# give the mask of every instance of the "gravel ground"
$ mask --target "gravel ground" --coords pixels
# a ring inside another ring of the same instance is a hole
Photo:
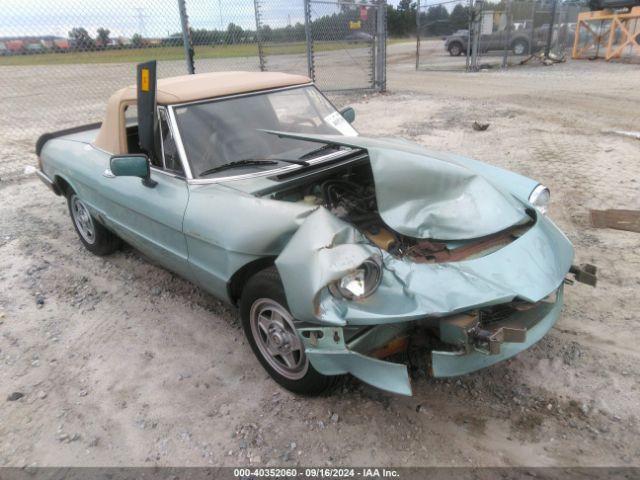
[[[575,245],[578,260],[599,266],[599,285],[595,290],[581,284],[566,288],[564,313],[555,328],[535,347],[502,364],[455,380],[414,379],[415,396],[408,398],[383,393],[350,378],[333,395],[312,399],[296,397],[278,387],[261,368],[244,339],[235,311],[129,249],[104,259],[91,256],[76,238],[63,200],[50,194],[34,177],[0,186],[0,465],[148,466],[223,465],[565,466],[640,466],[639,327],[640,235],[589,227],[588,208],[640,208],[638,141],[606,132],[637,128],[640,72],[630,65],[581,62],[480,73],[415,72],[410,51],[399,50],[390,56],[388,94],[337,98],[337,103],[354,105],[358,113],[356,125],[364,134],[402,136],[434,148],[469,155],[537,178],[551,188],[553,201],[550,214]],[[487,132],[475,132],[470,125],[476,120],[491,123]]]

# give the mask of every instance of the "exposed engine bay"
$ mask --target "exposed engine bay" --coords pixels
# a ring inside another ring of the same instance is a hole
[[[534,217],[531,212],[531,220],[525,224],[515,226],[504,231],[481,238],[463,241],[447,242],[430,239],[419,239],[405,236],[394,231],[385,224],[378,211],[373,173],[368,162],[353,166],[347,166],[337,171],[328,172],[310,178],[308,182],[278,191],[271,196],[275,200],[302,202],[311,205],[323,206],[335,216],[356,227],[376,246],[399,258],[406,257],[417,263],[433,263],[458,261],[487,255],[505,246],[526,232],[533,223]]]

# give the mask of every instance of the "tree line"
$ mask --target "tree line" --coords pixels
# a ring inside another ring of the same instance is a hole
[[[450,34],[458,30],[468,28],[470,15],[469,7],[462,3],[456,4],[450,11],[442,4],[432,5],[418,11],[417,2],[413,0],[400,0],[397,6],[387,4],[387,31],[389,37],[404,37],[415,35],[418,15],[420,16],[421,35],[431,35],[438,36]],[[222,29],[190,28],[192,45],[215,45],[249,43],[260,41],[273,43],[305,41],[306,37],[305,25],[298,22],[282,27],[273,27],[267,24],[261,26],[259,31],[232,23]],[[312,19],[310,28],[313,39],[319,41],[343,40],[356,31],[373,35],[375,31],[375,14],[371,9],[363,15],[362,8],[355,0],[344,0],[339,12]],[[177,32],[163,38],[151,41],[136,32],[124,45],[121,40],[115,42],[111,41],[109,28],[97,28],[95,39],[82,27],[75,27],[68,34],[74,48],[80,50],[153,46],[182,46],[182,32]],[[514,22],[530,20],[533,4],[528,0],[514,0],[511,6]],[[507,0],[484,1],[484,10],[505,11]],[[548,10],[552,0],[538,0],[539,10]],[[544,23],[547,13],[536,13],[536,24]],[[559,0],[564,4],[585,2],[587,0]],[[359,29],[353,30],[353,24],[359,25]]]
[[[305,41],[306,37],[305,25],[299,22],[281,27],[273,27],[267,24],[261,26],[259,32],[254,28],[245,28],[232,22],[225,29],[190,28],[191,43],[195,46],[206,45],[225,45],[257,42],[259,40],[272,43]],[[310,28],[313,40],[318,41],[342,40],[355,31],[365,32],[371,35],[375,32],[375,14],[363,16],[360,12],[359,6],[354,4],[351,8],[343,6],[340,11],[313,19],[310,23]],[[74,27],[68,34],[72,44],[72,48],[79,50],[96,50],[110,48],[138,48],[146,46],[181,46],[183,41],[182,32],[176,32],[166,37],[158,39],[143,38],[139,33],[135,33],[125,45],[120,38],[112,42],[109,29],[103,27],[96,29],[96,36],[92,37],[84,27]],[[355,30],[351,28],[353,24],[360,26]]]

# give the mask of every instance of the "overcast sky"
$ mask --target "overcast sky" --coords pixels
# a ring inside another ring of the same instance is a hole
[[[137,33],[152,37],[159,37],[180,31],[180,22],[176,0],[2,0],[2,13],[0,17],[0,36],[51,35],[66,37],[72,27],[84,27],[94,36],[96,28],[103,27],[110,29],[112,37],[127,36]],[[186,0],[189,18],[192,28],[225,28],[231,21],[246,28],[255,28],[254,0]],[[262,22],[273,27],[284,26],[290,23],[303,22],[303,0],[261,0],[262,10]],[[339,11],[339,7],[323,3],[312,3],[312,15],[321,16]],[[399,0],[389,0],[389,4],[397,4]]]

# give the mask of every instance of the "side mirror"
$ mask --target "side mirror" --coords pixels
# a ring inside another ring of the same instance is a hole
[[[355,121],[356,114],[355,111],[352,107],[345,107],[339,112],[347,122],[352,123]]]
[[[110,167],[111,173],[115,176],[131,176],[141,178],[144,186],[153,187],[158,183],[150,179],[150,164],[148,156],[145,154],[125,154],[123,155],[115,155],[110,158]]]

